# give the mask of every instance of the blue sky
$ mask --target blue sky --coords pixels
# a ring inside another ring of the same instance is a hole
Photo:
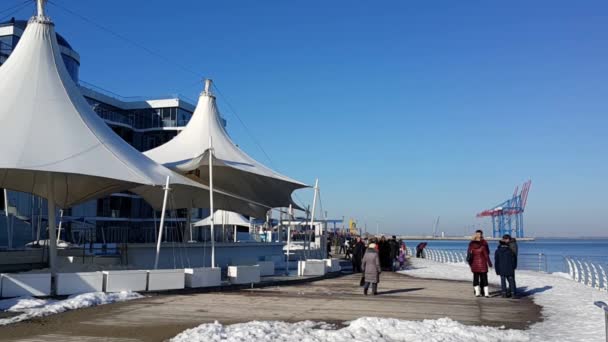
[[[115,0],[95,1],[53,0],[57,3],[168,58],[170,63],[112,35],[51,4],[48,10],[58,29],[82,55],[81,79],[125,96],[182,93],[194,99],[201,90],[200,77],[210,76],[272,159],[270,163],[220,97],[219,102],[232,136],[251,155],[288,175],[311,184],[319,177],[324,208],[332,217],[353,217],[373,231],[378,222],[383,233],[430,233],[435,218],[441,215],[440,230],[450,234],[462,234],[467,226],[488,227],[488,221],[476,219],[475,214],[508,198],[516,186],[529,178],[533,180],[525,220],[529,234],[572,236],[607,235],[608,226],[603,215],[608,189],[608,113],[608,4],[604,1],[269,1],[173,1]],[[303,191],[298,197],[309,203],[313,191]],[[0,10],[23,1],[3,0]],[[18,13],[22,18],[31,14],[31,7]]]

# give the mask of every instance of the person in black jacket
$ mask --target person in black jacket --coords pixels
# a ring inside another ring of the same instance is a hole
[[[399,254],[399,250],[400,246],[396,239],[396,236],[393,235],[391,240],[388,241],[389,249],[389,258],[390,262],[389,266],[390,266],[392,272],[395,272],[397,267],[397,257]]]
[[[363,255],[364,257],[366,247],[364,243],[361,238],[361,237],[358,236],[355,243],[353,248],[352,259],[353,272],[358,273],[362,272],[362,270],[361,266]]]
[[[495,253],[495,261],[494,266],[497,275],[500,275],[501,281],[502,297],[516,297],[515,271],[517,264],[517,257],[509,245],[509,235],[504,235]],[[507,280],[509,285],[507,291]]]

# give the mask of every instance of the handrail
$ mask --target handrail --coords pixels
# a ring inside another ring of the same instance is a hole
[[[604,267],[600,262],[595,262],[586,258],[566,256],[565,259],[565,265],[568,269],[567,273],[570,275],[571,279],[582,284],[595,289],[608,292],[608,275]]]
[[[607,342],[608,342],[608,306],[605,302],[601,301],[597,301],[593,303],[595,304],[594,305],[602,309],[604,309],[603,310],[605,314],[605,331],[606,329],[605,336]]]

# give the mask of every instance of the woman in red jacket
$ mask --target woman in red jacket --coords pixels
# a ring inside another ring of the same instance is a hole
[[[476,297],[480,297],[483,288],[484,297],[489,297],[488,278],[487,279],[488,267],[493,267],[489,255],[489,249],[487,245],[487,241],[484,245],[485,240],[477,233],[471,242],[470,242],[467,253],[467,259],[474,276],[473,279],[474,292]]]

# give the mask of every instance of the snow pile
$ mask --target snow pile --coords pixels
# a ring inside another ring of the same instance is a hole
[[[469,342],[482,341],[531,341],[525,332],[514,330],[503,330],[491,327],[467,326],[446,318],[436,320],[408,321],[386,318],[363,317],[351,322],[345,328],[337,329],[331,325],[307,321],[295,323],[290,323],[274,321],[257,321],[226,326],[218,323],[206,324],[185,331],[173,338],[171,342],[218,341],[301,341],[361,342],[373,341],[380,342],[415,341],[441,341],[454,342],[465,341]]]
[[[569,279],[569,275],[563,274],[551,274],[529,271],[517,271],[516,276],[517,288],[533,298],[534,302],[541,306],[544,321],[533,325],[528,332],[532,341],[604,341],[605,327],[604,312],[593,305],[594,301],[608,301],[608,294],[586,286]],[[461,263],[444,264],[424,259],[411,258],[412,268],[401,272],[411,276],[426,278],[472,281],[472,275],[467,264]],[[491,269],[488,276],[490,284],[500,285],[500,278]]]
[[[42,317],[71,310],[106,304],[141,298],[144,296],[134,292],[107,293],[99,292],[95,292],[71,296],[64,300],[45,300],[28,297],[13,298],[0,301],[0,310],[10,312],[21,313],[11,318],[0,319],[0,326],[14,323],[34,318]]]

